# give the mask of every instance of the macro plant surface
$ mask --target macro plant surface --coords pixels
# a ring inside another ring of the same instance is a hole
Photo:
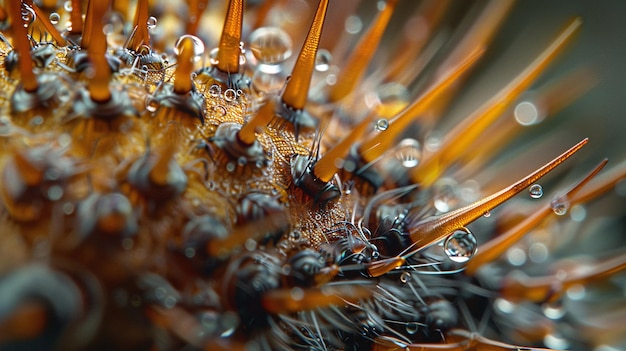
[[[541,77],[584,29],[581,18],[568,19],[523,50],[516,74],[495,71],[508,79],[480,99],[473,93],[502,40],[497,35],[516,6],[510,1],[473,2],[431,1],[232,1],[6,0],[0,6],[0,85],[0,350],[525,350],[570,349],[609,351],[624,348],[625,244],[620,236],[626,164],[612,162],[583,150],[590,140],[559,132],[557,114],[592,89],[597,75],[583,68]]]

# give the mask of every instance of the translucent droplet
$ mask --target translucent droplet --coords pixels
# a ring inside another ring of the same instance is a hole
[[[400,112],[407,106],[410,98],[409,92],[405,86],[396,82],[380,85],[373,91],[365,95],[365,102],[368,107],[375,110],[379,116],[390,118],[397,115]]]
[[[561,318],[565,315],[566,311],[566,309],[565,309],[560,301],[557,302],[545,303],[542,306],[542,311],[544,315],[550,319],[556,320]]]
[[[485,218],[489,218],[491,216],[491,212],[490,211],[486,211],[483,215]]]
[[[328,50],[324,49],[319,49],[317,52],[316,56],[315,65],[315,69],[320,72],[324,72],[328,71],[330,67],[330,63],[332,60],[332,56],[330,52]]]
[[[176,42],[174,46],[174,51],[176,55],[179,55],[182,48],[182,41],[188,38],[192,40],[194,52],[194,56],[198,57],[203,55],[205,50],[205,48],[204,44],[201,39],[193,35],[186,34],[186,35],[181,36]]]
[[[253,95],[259,99],[263,99],[269,95],[278,94],[282,89],[284,85],[286,80],[286,76],[279,71],[275,73],[268,72],[260,67],[265,65],[261,65],[255,72],[252,77],[251,84],[251,91]]]
[[[282,29],[275,27],[261,27],[252,32],[249,39],[250,45],[250,49],[254,57],[262,64],[275,65],[285,61],[287,59],[292,55],[292,41],[288,34]]]
[[[70,0],[66,1],[65,0],[64,7],[65,11],[70,12],[73,10],[72,3],[72,1]]]
[[[146,110],[150,112],[154,112],[159,108],[160,104],[158,100],[157,99],[149,98],[146,104]]]
[[[449,177],[445,177],[437,181],[434,185],[433,205],[439,212],[444,213],[448,212],[456,206],[459,200],[456,198],[456,194],[458,187],[458,183],[453,179]]]
[[[565,197],[561,197],[556,199],[551,202],[551,207],[554,213],[557,215],[561,216],[566,214],[570,206],[569,200]]]
[[[528,253],[529,257],[533,262],[537,263],[541,263],[545,262],[548,258],[549,254],[549,250],[545,244],[538,242],[534,242],[529,248]]]
[[[497,298],[494,304],[497,309],[498,310],[503,313],[508,314],[513,313],[517,307],[515,304],[503,298]]]
[[[223,96],[225,100],[229,102],[233,102],[237,97],[237,94],[235,90],[233,89],[228,89],[224,92]]]
[[[219,60],[217,58],[219,50],[218,48],[213,48],[209,53],[209,63],[213,66],[215,66],[219,64]]]
[[[304,292],[301,288],[297,287],[295,287],[291,289],[290,294],[291,298],[295,301],[301,301],[304,297]]]
[[[405,329],[408,334],[414,334],[418,331],[419,327],[419,324],[414,322],[409,322],[405,324]]]
[[[226,115],[227,113],[227,111],[225,107],[221,105],[216,105],[215,107],[214,105],[211,109],[217,116],[222,117]]]
[[[219,85],[213,84],[215,85],[211,85],[211,86],[209,89],[209,94],[213,97],[219,97],[217,96],[221,95],[221,88]]]
[[[444,250],[447,256],[454,262],[463,263],[468,261],[477,251],[477,242],[475,236],[466,227],[461,229],[457,230],[446,238],[444,244]]]
[[[380,131],[384,131],[388,129],[389,125],[389,121],[387,119],[381,118],[376,121],[375,126],[376,130]]]
[[[526,261],[526,253],[523,249],[516,247],[509,249],[506,253],[506,257],[509,263],[514,266],[519,266],[523,265]]]
[[[352,15],[345,20],[345,31],[351,34],[355,34],[359,33],[362,29],[363,25],[362,21],[358,16]]]
[[[28,27],[36,18],[36,15],[33,9],[29,6],[25,4],[22,5],[21,13],[21,17],[24,22],[24,27]]]
[[[400,277],[400,281],[403,283],[405,283],[409,282],[412,278],[411,274],[410,273],[405,271],[405,272],[402,273]]]
[[[396,148],[395,155],[396,159],[401,162],[402,166],[408,168],[412,168],[418,165],[421,159],[421,147],[420,143],[416,139],[408,138],[401,141]]]
[[[548,334],[544,337],[543,341],[546,346],[551,349],[559,350],[563,350],[568,349],[570,345],[568,341],[557,334],[552,333],[554,334]]]
[[[47,194],[50,201],[56,201],[60,199],[63,195],[63,190],[60,186],[56,185],[49,187]]]
[[[149,17],[146,24],[148,29],[151,30],[153,30],[157,25],[157,21],[156,17],[152,16],[150,17]]]
[[[537,199],[542,197],[543,195],[543,189],[541,185],[537,184],[534,184],[530,186],[529,191],[531,198]]]
[[[57,13],[51,13],[49,16],[49,18],[50,22],[54,25],[58,24],[60,19],[60,15]]]
[[[227,171],[232,173],[236,168],[236,166],[234,162],[229,162],[228,164],[227,162],[226,169]]]

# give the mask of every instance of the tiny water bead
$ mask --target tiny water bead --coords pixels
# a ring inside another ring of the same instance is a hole
[[[292,54],[292,47],[293,45],[290,37],[284,30],[274,27],[260,27],[250,34],[249,43],[250,51],[260,64],[271,65],[280,64],[289,58]]]
[[[49,18],[50,22],[54,25],[58,24],[60,19],[60,15],[57,13],[51,13],[49,16]]]
[[[559,197],[551,202],[551,207],[555,214],[561,216],[565,215],[569,209],[570,205],[569,200],[565,197]]]
[[[179,55],[182,48],[182,44],[184,40],[188,38],[192,40],[194,52],[194,57],[199,57],[203,55],[205,51],[205,47],[204,44],[201,39],[193,35],[186,34],[186,35],[181,36],[176,42],[174,46],[174,51],[176,55]]]
[[[387,119],[381,118],[382,119],[378,119],[375,124],[375,129],[379,131],[383,131],[387,130],[389,126],[389,122]]]
[[[446,238],[444,242],[444,251],[450,260],[459,263],[464,263],[470,260],[473,255],[477,252],[478,247],[476,238],[473,233],[466,228],[462,228],[457,230]]]
[[[541,198],[543,195],[543,189],[541,185],[537,184],[533,184],[529,189],[529,193],[531,198],[536,199]]]
[[[148,29],[151,30],[155,29],[157,25],[157,18],[153,16],[152,16],[147,19],[147,23],[146,24]]]
[[[329,70],[331,61],[332,61],[332,55],[328,50],[324,49],[319,49],[316,55],[315,65],[315,69],[319,72],[325,72]]]
[[[402,166],[407,168],[411,168],[415,167],[419,164],[422,155],[421,151],[421,147],[420,143],[416,139],[408,138],[401,141],[396,148],[395,155],[396,159],[401,162]]]

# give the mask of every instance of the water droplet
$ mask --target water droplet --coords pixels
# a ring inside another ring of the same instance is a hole
[[[215,113],[217,116],[222,117],[226,115],[227,113],[227,111],[225,107],[221,105],[216,105],[211,108]]]
[[[249,39],[250,45],[250,50],[259,63],[269,65],[276,65],[283,62],[292,55],[292,41],[288,34],[282,29],[275,27],[261,27],[252,32]]]
[[[64,7],[65,11],[70,12],[73,10],[72,3],[72,1],[70,0],[66,1],[65,0]]]
[[[542,197],[543,195],[543,189],[541,185],[537,184],[534,184],[530,186],[529,191],[531,198],[537,199]]]
[[[421,147],[420,143],[416,139],[408,138],[401,141],[396,148],[395,157],[401,162],[402,166],[408,168],[412,168],[418,165],[421,159]]]
[[[523,249],[515,247],[515,248],[508,249],[506,253],[506,257],[509,263],[514,266],[519,266],[523,265],[526,261],[526,253]]]
[[[362,29],[363,25],[362,21],[358,16],[352,15],[345,20],[345,31],[349,33],[350,34],[355,34],[359,33]]]
[[[157,21],[156,17],[152,16],[150,17],[149,17],[146,24],[148,29],[151,30],[153,30],[157,25]]]
[[[160,104],[158,100],[153,98],[149,98],[146,104],[146,110],[150,112],[154,112],[159,108]]]
[[[500,311],[506,314],[509,314],[514,312],[517,307],[515,304],[503,298],[497,298],[494,303],[495,307]]]
[[[485,218],[489,218],[491,216],[491,212],[490,211],[486,211],[483,215]]]
[[[209,89],[209,94],[213,97],[218,97],[220,94],[221,96],[221,88],[219,85],[213,84]]]
[[[466,228],[462,228],[457,230],[446,238],[444,244],[444,250],[447,256],[453,261],[459,263],[467,262],[477,251],[477,242],[475,236]]]
[[[559,197],[551,202],[551,207],[555,214],[561,216],[566,214],[570,206],[569,200],[565,197]]]
[[[304,292],[301,288],[295,287],[291,289],[290,294],[291,298],[295,301],[301,301],[304,297]]]
[[[547,246],[545,244],[538,242],[536,242],[530,245],[528,255],[531,260],[532,261],[536,263],[542,263],[546,261],[548,259],[549,253]]]
[[[68,202],[64,204],[63,203],[62,209],[64,214],[69,215],[70,215],[74,212],[75,208],[74,204]]]
[[[181,36],[176,42],[174,46],[174,51],[176,55],[179,55],[182,48],[182,41],[188,38],[192,40],[194,52],[194,56],[198,57],[203,55],[205,50],[205,48],[204,44],[201,39],[193,35],[186,34],[186,35]]]
[[[276,72],[269,72],[261,67],[266,65],[261,65],[255,72],[252,77],[251,84],[251,92],[258,100],[264,100],[269,95],[278,94],[281,90],[285,83],[286,79],[285,75],[280,73],[280,71]],[[280,66],[271,66],[275,68]]]
[[[409,282],[412,278],[411,274],[410,273],[405,271],[405,272],[402,273],[400,277],[400,281],[403,283],[405,283]]]
[[[458,199],[456,198],[456,194],[458,187],[458,183],[453,179],[449,177],[445,177],[437,181],[434,185],[433,205],[439,212],[444,213],[448,212],[457,205]]]
[[[209,53],[209,61],[210,65],[215,66],[219,64],[219,60],[217,58],[219,50],[218,48],[213,48]]]
[[[34,126],[38,126],[43,124],[44,120],[42,116],[35,116],[30,120],[30,124]]]
[[[568,348],[570,346],[568,341],[557,334],[553,333],[549,334],[547,334],[543,339],[543,341],[546,346],[551,349],[560,350],[564,350]]]
[[[542,306],[542,311],[544,315],[550,319],[556,320],[561,318],[565,315],[566,311],[561,302],[557,300],[557,302],[544,303]]]
[[[35,21],[36,17],[36,15],[34,11],[31,7],[24,3],[22,5],[21,13],[21,17],[24,22],[24,27],[28,27],[31,23]]]
[[[229,162],[228,164],[227,162],[226,169],[227,171],[232,173],[235,170],[236,166],[234,162]]]
[[[54,25],[58,24],[60,19],[60,15],[58,13],[54,13],[54,12],[50,14],[49,17],[50,22]]]
[[[408,334],[414,334],[418,331],[419,327],[419,324],[414,322],[407,322],[405,326],[405,329]]]
[[[330,52],[328,50],[324,49],[319,49],[316,55],[315,65],[315,69],[320,72],[324,72],[328,71],[330,67],[330,63],[332,60],[332,56]]]
[[[223,95],[224,99],[228,102],[232,102],[237,98],[237,94],[235,90],[231,89],[227,89],[224,93]]]
[[[50,201],[56,201],[60,199],[63,195],[63,190],[60,186],[56,185],[49,187],[47,194]]]
[[[375,124],[375,129],[379,131],[383,131],[387,130],[389,126],[389,122],[387,119],[381,118],[382,119],[378,119]]]

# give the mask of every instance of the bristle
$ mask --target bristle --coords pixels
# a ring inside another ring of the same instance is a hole
[[[220,71],[228,73],[235,73],[239,72],[239,63],[241,52],[240,46],[243,21],[243,0],[230,0],[218,48],[217,59],[217,67]]]
[[[51,35],[54,40],[59,46],[63,46],[67,45],[67,41],[61,35],[58,31],[50,21],[43,11],[34,3],[30,0],[24,2],[32,8],[35,14],[37,19],[43,26],[49,35]]]
[[[70,31],[71,34],[75,35],[79,35],[83,33],[83,26],[82,5],[83,5],[81,0],[71,0],[72,7],[72,11],[70,11],[70,20],[72,25]]]
[[[194,67],[194,59],[195,55],[194,50],[194,42],[190,37],[186,37],[178,44],[178,53],[177,64],[175,73],[174,88],[174,92],[177,94],[185,94],[191,91],[193,83],[191,77]]]
[[[348,59],[346,61],[343,67],[343,71],[340,76],[338,81],[331,90],[328,97],[329,101],[334,102],[338,101],[350,94],[365,72],[378,46],[380,41],[399,0],[388,0],[384,3],[384,7],[379,13],[372,23],[369,29],[363,36]]]
[[[508,116],[496,122],[484,132],[490,138],[484,138],[474,141],[470,147],[465,150],[459,160],[465,166],[457,173],[468,178],[474,177],[478,171],[486,171],[485,166],[490,159],[505,145],[512,140],[531,124],[542,122],[555,115],[582,95],[592,89],[596,80],[591,73],[584,69],[580,69],[569,73],[553,82],[540,86],[533,95],[533,101],[528,103],[538,110],[536,120],[522,121],[516,119],[521,118],[514,111]]]
[[[328,4],[328,0],[320,0],[311,26],[293,69],[291,77],[287,83],[282,96],[282,102],[294,110],[302,110],[307,102],[309,89],[310,84],[315,66],[316,56],[327,10]]]
[[[368,126],[371,126],[372,122],[372,116],[370,115],[361,121],[358,125],[354,127],[348,135],[326,152],[324,154],[320,159],[316,161],[313,168],[313,172],[317,178],[325,182],[329,182],[337,171],[342,168],[339,161],[344,159],[353,145],[358,141],[365,132]]]
[[[188,11],[190,15],[187,20],[185,33],[194,35],[197,34],[200,21],[202,17],[203,12],[207,6],[209,0],[188,0]]]
[[[367,162],[372,162],[385,152],[390,149],[398,135],[403,132],[408,125],[416,119],[422,116],[433,103],[464,73],[481,57],[483,51],[479,50],[470,55],[457,66],[435,83],[431,88],[402,111],[392,120],[387,130],[363,142],[358,149],[360,156]]]
[[[267,0],[260,4],[256,11],[254,25],[251,27],[255,28],[259,28],[262,27],[267,16],[270,11],[275,5],[277,1],[275,0]]]
[[[457,160],[459,156],[472,142],[478,138],[485,129],[495,122],[508,107],[539,75],[555,59],[579,28],[582,22],[578,17],[570,23],[559,35],[551,45],[515,79],[499,93],[447,134],[442,146],[411,172],[411,179],[415,182],[427,186],[431,185],[448,166]]]
[[[518,301],[522,299],[535,302],[548,302],[555,301],[572,286],[588,284],[592,282],[602,280],[607,278],[626,269],[626,255],[622,254],[607,259],[584,265],[584,266],[573,264],[566,268],[560,268],[556,274],[536,277],[526,277],[522,280],[511,277],[504,280],[501,292],[503,297],[512,301]]]
[[[366,287],[362,286],[348,285],[336,285],[323,288],[315,288],[303,289],[299,288],[274,290],[263,295],[262,300],[262,306],[267,312],[274,313],[291,313],[316,309],[334,305],[342,305],[346,303],[353,303],[366,298],[372,295],[372,291]]]
[[[515,3],[515,0],[506,0],[502,1],[493,1],[486,4],[477,19],[473,22],[471,26],[465,30],[466,35],[463,36],[461,41],[455,46],[453,50],[447,58],[441,65],[441,70],[447,69],[463,59],[469,53],[479,48],[487,46],[497,32],[509,12]]]
[[[509,248],[537,225],[551,213],[554,213],[553,204],[548,203],[536,211],[517,225],[481,246],[481,251],[474,255],[468,263],[466,267],[466,272],[471,275],[476,272],[479,268],[496,259]],[[608,161],[606,158],[587,175],[562,194],[558,195],[557,199],[569,199],[570,206],[574,204],[574,198],[584,186],[605,167]]]
[[[589,139],[585,139],[580,142],[553,160],[526,177],[504,189],[475,203],[440,216],[429,218],[410,225],[408,229],[411,237],[412,245],[416,250],[432,244],[444,238],[454,231],[467,225],[531,185],[554,169],[575,153],[587,143]]]
[[[90,23],[90,27],[85,30],[89,33],[90,42],[88,45],[88,53],[91,63],[92,75],[89,79],[88,86],[91,99],[96,102],[105,102],[111,100],[111,93],[109,89],[109,83],[111,76],[111,71],[105,56],[107,48],[106,36],[103,31],[104,24],[102,14],[108,11],[110,4],[110,0],[104,0],[100,1],[90,1],[88,8],[92,11],[88,15],[88,19],[85,23]]]
[[[267,125],[275,115],[275,99],[269,99],[246,124],[244,124],[240,130],[237,135],[239,140],[246,145],[251,145],[256,139],[256,133],[258,128],[261,128]]]
[[[29,159],[27,155],[25,155],[23,151],[18,151],[14,153],[14,164],[18,173],[21,177],[21,179],[26,185],[33,186],[41,184],[44,175],[40,169],[34,165],[32,160]]]
[[[276,212],[268,215],[261,219],[243,224],[234,229],[235,235],[229,235],[228,237],[216,239],[208,242],[206,247],[207,253],[214,257],[223,257],[233,250],[238,248],[245,244],[250,239],[257,240],[266,233],[271,233],[285,226],[286,220],[286,214],[283,212]]]
[[[127,48],[138,52],[142,45],[150,45],[150,38],[147,25],[148,19],[148,0],[138,0],[137,3],[135,12],[133,33],[126,45],[126,49]]]
[[[431,33],[435,31],[451,3],[450,0],[442,1],[429,1],[425,2],[419,7],[417,12],[407,21],[403,30],[403,41],[397,48],[393,56],[394,60],[388,64],[391,65],[386,69],[384,81],[389,82],[398,82],[402,84],[407,84],[411,82],[414,75],[407,73],[407,68],[412,66],[412,63],[419,60],[419,55],[424,47],[427,43]],[[420,30],[418,35],[414,34],[415,28],[415,24],[418,24]]]
[[[13,33],[14,40],[13,41],[14,50],[18,53],[19,57],[18,59],[19,69],[23,89],[27,92],[33,92],[37,90],[39,86],[39,84],[33,71],[33,61],[30,52],[30,45],[27,36],[26,28],[24,28],[21,12],[22,1],[8,1],[6,4],[11,21],[11,26]]]
[[[22,340],[34,338],[44,330],[48,322],[48,308],[42,303],[35,301],[28,301],[19,306],[15,306],[15,309],[7,314],[3,313],[2,320],[0,320],[0,341],[12,340]]]

